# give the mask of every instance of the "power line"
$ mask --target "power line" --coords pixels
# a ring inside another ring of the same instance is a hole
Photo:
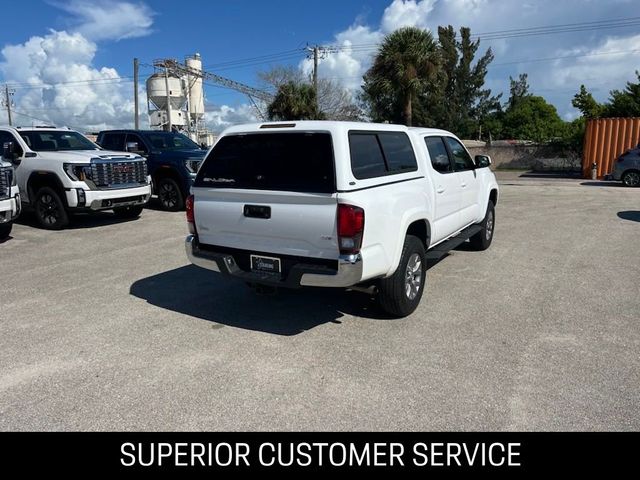
[[[98,79],[84,80],[61,82],[52,83],[30,84],[26,83],[18,84],[19,83],[8,84],[13,88],[23,90],[38,89],[51,88],[66,85],[76,85],[80,86],[87,85],[106,85],[127,82],[131,82],[134,76],[127,76],[125,77]]]
[[[494,40],[556,34],[616,28],[624,28],[640,26],[640,17],[628,17],[630,18],[605,20],[556,25],[541,26],[488,32],[470,35],[471,38],[485,40],[485,41]],[[336,45],[330,47],[332,51],[342,51],[346,50],[360,52],[365,52],[378,49],[381,43],[364,43],[366,44]]]
[[[271,61],[280,59],[281,57],[296,56],[304,55],[304,49],[293,49],[286,51],[270,54],[236,60],[232,60],[215,64],[211,64],[204,67],[206,69],[216,69],[214,70],[224,69],[233,66],[248,64],[252,64],[256,62],[263,63],[267,63]]]
[[[624,54],[636,53],[640,53],[640,49],[635,49],[637,50],[622,51],[604,52],[588,54],[581,54],[561,56],[540,58],[519,60],[510,61],[493,64],[489,64],[494,67],[497,66],[502,66],[518,64],[525,63],[532,63],[572,58],[577,58],[599,56],[617,55]]]

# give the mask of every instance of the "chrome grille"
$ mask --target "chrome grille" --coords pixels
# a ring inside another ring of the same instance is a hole
[[[104,161],[92,161],[91,166],[91,179],[98,188],[122,188],[138,186],[147,182],[147,166],[145,160],[122,161]]]
[[[0,169],[0,199],[8,198],[10,195],[13,173],[13,169],[10,167],[4,167]]]

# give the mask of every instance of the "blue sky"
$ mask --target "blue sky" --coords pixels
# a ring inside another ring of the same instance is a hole
[[[145,65],[160,57],[180,58],[199,51],[210,71],[251,85],[257,85],[256,72],[277,64],[288,64],[309,71],[302,49],[306,44],[340,45],[343,49],[321,61],[320,75],[333,78],[355,93],[382,36],[400,26],[413,25],[434,30],[441,24],[467,25],[476,33],[640,16],[640,0],[544,0],[517,2],[509,0],[393,0],[300,2],[296,1],[182,1],[24,0],[10,3],[10,18],[0,30],[0,80],[15,85],[15,109],[22,124],[42,119],[85,129],[120,126],[132,121],[132,59],[136,55]],[[496,56],[486,82],[496,93],[508,89],[508,77],[527,71],[533,91],[546,97],[566,120],[577,115],[569,101],[583,82],[603,101],[611,88],[622,88],[640,65],[640,25],[631,23],[626,27],[587,29],[575,32],[482,41],[481,50],[491,45]],[[215,130],[256,117],[245,96],[220,87],[206,86],[209,124]],[[241,65],[226,63],[285,52],[271,59],[261,59]],[[142,78],[151,71],[148,67],[142,69]]]

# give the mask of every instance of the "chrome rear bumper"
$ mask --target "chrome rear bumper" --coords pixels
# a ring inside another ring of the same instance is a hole
[[[246,272],[238,267],[232,255],[207,251],[203,252],[198,249],[195,235],[188,235],[185,241],[186,254],[190,262],[195,265],[212,271],[234,276],[249,282],[288,287],[310,286],[323,287],[347,287],[355,285],[362,280],[362,258],[360,254],[348,255],[341,255],[338,260],[338,269],[328,273],[313,272],[303,266],[294,272],[295,266],[286,280],[276,279],[271,275],[266,275],[254,272]]]

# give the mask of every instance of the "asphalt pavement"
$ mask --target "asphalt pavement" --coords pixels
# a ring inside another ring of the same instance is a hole
[[[57,233],[38,229],[29,215],[24,216],[0,250],[0,430],[640,430],[640,191],[605,182],[532,179],[506,174],[501,176],[501,197],[497,207],[494,243],[486,252],[472,252],[462,246],[429,268],[425,294],[418,310],[406,319],[388,319],[366,293],[318,289],[283,291],[274,296],[258,296],[243,284],[187,264],[183,246],[186,229],[184,214],[147,209],[137,221],[118,221],[110,213],[76,218],[72,228]]]

